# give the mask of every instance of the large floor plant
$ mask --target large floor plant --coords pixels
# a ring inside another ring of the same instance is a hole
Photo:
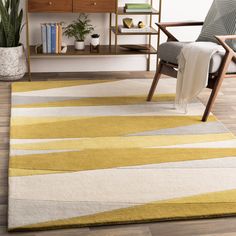
[[[14,80],[22,78],[24,76],[26,69],[26,65],[23,47],[20,43],[20,37],[23,26],[23,9],[20,9],[20,0],[0,0],[0,80]]]

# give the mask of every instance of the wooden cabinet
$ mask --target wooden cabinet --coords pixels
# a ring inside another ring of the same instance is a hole
[[[115,12],[116,10],[116,0],[28,0],[28,11],[31,12],[71,12],[98,13]]]
[[[116,0],[73,0],[73,11],[76,12],[96,13],[111,12],[115,12],[116,10]]]
[[[31,12],[72,12],[73,10],[73,0],[28,0],[28,11]]]

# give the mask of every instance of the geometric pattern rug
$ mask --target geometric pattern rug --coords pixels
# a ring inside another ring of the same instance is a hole
[[[236,215],[236,138],[211,114],[207,123],[200,122],[205,107],[197,100],[189,104],[187,115],[173,108],[176,79],[165,79],[160,81],[156,95],[153,102],[147,103],[145,99],[151,83],[150,79],[129,79],[125,80],[95,80],[27,82],[13,83],[12,88],[9,175],[9,202],[8,227],[9,231],[26,230],[41,230],[61,228],[162,221],[169,220],[204,218]]]

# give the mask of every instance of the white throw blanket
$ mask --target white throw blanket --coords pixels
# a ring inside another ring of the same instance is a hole
[[[224,51],[223,47],[215,43],[207,42],[196,42],[187,44],[183,49],[179,57],[179,65],[177,81],[176,94],[176,98],[175,102],[176,108],[184,109],[187,113],[187,104],[192,100],[197,97],[198,94],[207,86],[208,80],[210,62],[213,55],[214,54],[219,51]]]

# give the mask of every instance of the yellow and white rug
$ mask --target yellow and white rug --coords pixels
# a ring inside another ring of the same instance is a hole
[[[212,114],[207,123],[200,122],[204,107],[199,101],[191,103],[187,115],[173,109],[175,86],[175,79],[167,79],[160,82],[157,95],[152,103],[146,103],[145,99],[152,80],[142,79],[127,80],[93,80],[50,82],[30,82],[13,83],[12,90],[11,128],[9,179],[9,230],[27,230],[128,223],[157,221],[162,220],[200,218],[236,214],[236,139]]]

